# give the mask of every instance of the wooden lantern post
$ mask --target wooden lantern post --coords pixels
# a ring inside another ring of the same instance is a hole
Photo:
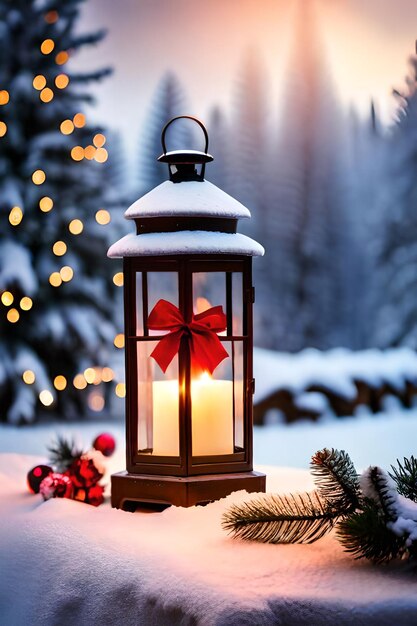
[[[136,222],[136,234],[129,234],[111,246],[108,256],[124,258],[126,381],[126,471],[111,476],[111,501],[113,507],[130,509],[134,503],[189,506],[221,498],[236,490],[265,491],[265,475],[252,470],[252,400],[254,388],[252,361],[253,350],[252,317],[254,290],[252,283],[252,256],[262,255],[264,250],[258,243],[236,231],[238,218],[250,218],[249,209],[204,179],[205,164],[213,159],[208,153],[208,133],[201,122],[189,116],[179,116],[197,122],[205,135],[205,152],[190,150],[166,152],[165,131],[178,117],[170,121],[162,131],[163,155],[157,160],[168,163],[170,178],[131,205],[124,216]]]

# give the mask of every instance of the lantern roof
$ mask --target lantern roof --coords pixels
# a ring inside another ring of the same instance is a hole
[[[210,182],[206,180],[200,181],[193,180],[178,182],[167,180],[134,202],[125,213],[126,219],[132,219],[149,217],[178,216],[211,217],[219,217],[236,219],[245,218],[250,218],[250,212],[245,206]]]
[[[167,163],[170,179],[162,183],[134,202],[125,213],[125,218],[135,220],[137,233],[127,235],[110,247],[108,253],[110,257],[192,254],[237,254],[259,256],[264,254],[264,248],[252,239],[236,232],[238,218],[250,218],[250,211],[241,203],[208,181],[204,177],[206,163],[214,159],[208,152],[208,136],[204,125],[198,120],[189,116],[180,116],[169,121],[163,129],[161,137],[163,152],[158,161]],[[202,128],[206,140],[204,152],[193,150],[176,150],[167,152],[165,142],[165,133],[170,124],[180,118],[186,118],[194,121]]]

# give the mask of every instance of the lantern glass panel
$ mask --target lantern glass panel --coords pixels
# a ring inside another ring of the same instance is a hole
[[[174,357],[165,374],[150,355],[159,341],[154,341],[138,341],[137,346],[138,400],[138,447],[139,453],[157,456],[179,457],[179,395],[178,372],[178,356]]]
[[[142,276],[142,272],[136,272],[136,335],[141,337],[144,333],[143,314],[143,302],[142,283],[143,285]]]
[[[193,274],[193,310],[194,314],[199,314],[210,308],[218,305],[222,306],[224,312],[226,312],[226,285],[224,272],[197,272]],[[218,334],[227,334],[225,332]]]
[[[231,349],[231,356],[233,360],[234,369],[233,373],[234,387],[234,440],[235,452],[244,449],[244,409],[245,403],[244,374],[244,342],[240,340],[232,342]]]
[[[147,312],[144,312],[147,318],[155,305],[160,299],[164,299],[178,307],[178,272],[173,272],[162,271],[160,272],[146,272],[147,288],[147,295],[148,303]],[[157,330],[159,331],[149,331],[150,336],[167,334],[169,331]]]
[[[235,336],[239,336],[243,335],[243,275],[239,272],[231,272],[232,290],[231,310],[230,314],[232,318],[232,334]]]

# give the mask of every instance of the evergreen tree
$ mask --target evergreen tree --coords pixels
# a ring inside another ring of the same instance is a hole
[[[399,104],[396,122],[391,134],[387,141],[389,160],[386,171],[385,200],[381,210],[384,229],[379,258],[379,278],[381,298],[376,338],[377,343],[383,347],[405,345],[417,348],[417,301],[416,297],[417,277],[417,181],[416,177],[417,141],[417,55],[410,59],[411,71],[407,79],[405,90],[394,92],[399,100]]]
[[[209,153],[213,155],[214,160],[207,169],[207,174],[209,181],[228,193],[230,186],[230,146],[229,129],[223,112],[221,108],[217,106],[211,110],[207,129],[209,136]]]
[[[139,147],[139,161],[138,194],[142,195],[163,182],[167,179],[167,170],[156,160],[162,154],[161,140],[161,132],[166,123],[175,116],[188,114],[184,91],[176,75],[172,72],[168,72],[161,80],[154,96],[144,131],[140,135],[144,137]],[[191,133],[193,129],[188,120],[180,120],[169,128],[166,138],[167,150],[178,149],[191,146],[193,142]]]
[[[334,345],[346,345],[349,341],[345,334],[348,317],[344,286],[351,279],[348,259],[354,252],[354,244],[343,198],[342,176],[344,147],[342,130],[343,122],[323,60],[322,49],[310,3],[299,3],[298,20],[294,34],[294,42],[290,60],[289,80],[284,97],[283,116],[270,177],[275,184],[265,217],[267,229],[268,270],[272,287],[269,304],[270,316],[275,322],[269,333],[269,346],[294,352],[307,346],[326,349]]]
[[[0,231],[0,290],[1,294],[0,327],[0,402],[3,410],[1,418],[17,423],[33,420],[41,405],[54,407],[60,416],[84,412],[87,382],[82,373],[87,367],[108,365],[109,351],[117,330],[113,322],[114,300],[113,265],[106,257],[107,247],[116,234],[106,225],[111,218],[111,202],[106,196],[105,180],[107,153],[102,129],[88,125],[82,110],[84,105],[93,99],[86,86],[109,75],[109,68],[89,73],[71,73],[71,59],[83,46],[99,43],[104,32],[80,35],[75,30],[81,2],[77,0],[0,0],[0,42],[2,53],[0,60],[0,213],[2,224]]]

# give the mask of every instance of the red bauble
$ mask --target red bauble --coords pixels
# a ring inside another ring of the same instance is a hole
[[[50,466],[44,465],[37,465],[28,472],[27,477],[27,482],[29,490],[33,493],[37,494],[40,490],[40,485],[44,479],[51,474],[53,470]]]
[[[103,475],[96,467],[92,459],[86,458],[79,458],[74,460],[70,467],[68,469],[66,473],[71,479],[74,486],[78,488],[88,488],[94,485],[100,481]]]
[[[40,486],[40,492],[44,500],[57,497],[60,498],[73,498],[74,489],[72,481],[70,477],[66,475],[52,472],[42,482]]]
[[[102,433],[97,436],[93,443],[93,448],[101,452],[105,457],[111,456],[114,452],[116,445],[114,437],[108,433]]]
[[[74,499],[97,507],[103,503],[104,499],[103,492],[104,494],[104,487],[97,484],[85,489],[83,488],[75,488]]]

